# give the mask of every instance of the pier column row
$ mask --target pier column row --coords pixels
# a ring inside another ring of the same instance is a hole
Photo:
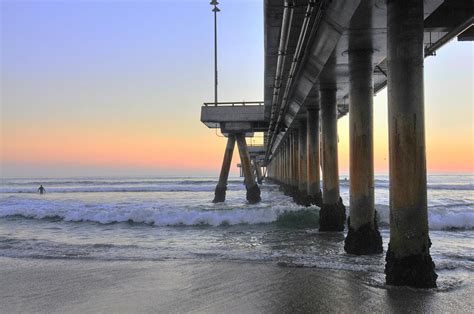
[[[322,196],[320,184],[320,169],[319,146],[319,113],[320,109],[319,103],[315,106],[307,108],[307,181],[307,192],[309,201],[320,208],[322,204]]]
[[[338,156],[337,113],[336,89],[321,89],[321,96],[322,145],[322,154],[323,160],[322,164],[323,180],[323,203],[320,212],[320,231],[343,231],[346,217],[345,208],[340,197],[339,186]]]
[[[373,75],[372,50],[349,50],[349,120],[350,154],[350,213],[348,221],[348,231],[344,248],[346,252],[359,255],[381,253],[383,252],[382,239],[377,227],[374,197],[374,168],[373,145]]]
[[[260,195],[260,190],[257,184],[256,184],[254,175],[252,170],[250,157],[247,146],[244,134],[240,133],[235,135],[235,139],[236,138],[244,174],[244,180],[246,187],[247,191],[246,198],[249,203],[256,203],[261,200]]]
[[[431,243],[428,230],[425,136],[424,131],[424,94],[423,69],[424,57],[423,52],[424,18],[423,0],[411,0],[403,1],[387,0],[387,50],[388,72],[389,157],[390,175],[390,241],[386,259],[385,271],[387,284],[396,285],[405,285],[426,288],[435,287],[437,276],[434,270],[434,264],[429,252]]]
[[[215,196],[213,202],[215,203],[220,202],[224,202],[226,196],[227,184],[233,153],[235,145],[235,135],[229,135],[228,138],[224,156],[220,174],[218,183],[215,189]]]

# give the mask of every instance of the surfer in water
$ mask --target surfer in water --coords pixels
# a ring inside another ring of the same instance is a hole
[[[40,194],[44,194],[46,192],[45,188],[41,185],[40,186],[38,189],[38,190]]]

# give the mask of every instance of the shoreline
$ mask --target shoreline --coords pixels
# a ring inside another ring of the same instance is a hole
[[[464,282],[443,290],[419,290],[401,287],[387,287],[380,284],[380,274],[342,270],[279,266],[275,264],[226,261],[175,260],[152,262],[99,261],[89,260],[25,259],[0,257],[0,277],[2,281],[0,288],[0,307],[4,312],[45,313],[112,312],[116,313],[135,312],[209,312],[213,313],[232,312],[374,312],[466,312],[474,307],[474,302],[471,297],[474,292],[472,281]]]

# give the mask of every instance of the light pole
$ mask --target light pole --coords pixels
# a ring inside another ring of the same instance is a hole
[[[214,12],[214,65],[215,70],[214,85],[214,94],[215,106],[217,106],[218,98],[217,89],[218,81],[217,60],[217,12],[220,12],[220,9],[216,6],[220,3],[216,0],[213,0],[209,3],[215,7],[211,10]]]

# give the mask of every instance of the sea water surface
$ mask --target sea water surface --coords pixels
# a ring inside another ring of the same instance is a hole
[[[275,222],[284,211],[297,211],[303,209],[282,193],[276,185],[266,183],[262,185],[262,203],[249,205],[245,199],[245,188],[241,178],[230,178],[226,203],[211,203],[216,182],[214,178],[80,178],[28,179],[2,178],[0,188],[0,257],[24,259],[78,259],[112,261],[150,261],[173,260],[226,261],[241,261],[253,263],[272,263],[283,266],[311,267],[373,273],[374,285],[384,286],[384,254],[361,257],[346,254],[343,249],[344,233],[319,233],[316,229],[298,229],[278,226]],[[428,185],[430,237],[433,243],[431,253],[437,268],[439,289],[449,289],[473,282],[474,269],[474,175],[429,175]],[[388,176],[376,176],[376,206],[379,216],[385,252],[389,241]],[[348,181],[341,177],[341,193],[345,204],[349,205]],[[46,188],[47,194],[39,195],[36,190],[41,183]]]

